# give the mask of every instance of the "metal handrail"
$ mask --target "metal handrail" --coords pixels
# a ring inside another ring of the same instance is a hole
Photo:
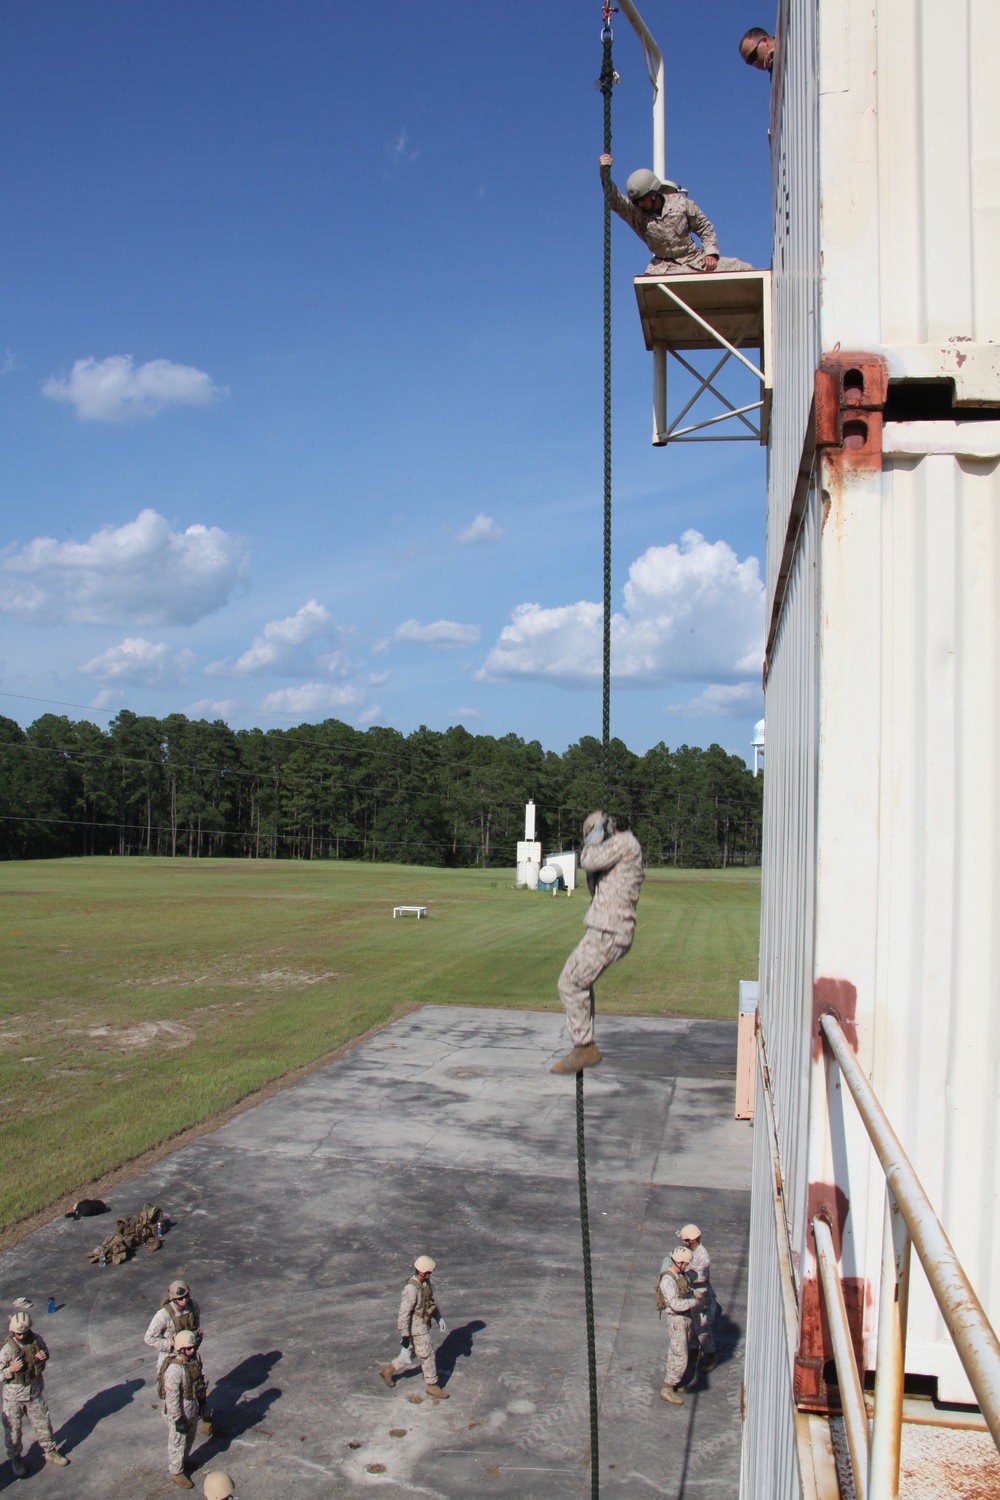
[[[924,1190],[869,1081],[853,1053],[836,1016],[828,1012],[820,1017],[820,1026],[838,1064],[881,1165],[891,1196],[887,1203],[887,1217],[895,1204],[906,1226],[938,1306],[995,1443],[1000,1450],[1000,1343]],[[900,1399],[903,1382],[898,1382]]]
[[[821,1217],[816,1217],[812,1224],[816,1246],[820,1278],[827,1309],[844,1421],[856,1491],[859,1497],[868,1496],[868,1423],[861,1381],[851,1341],[849,1325],[830,1224]]]

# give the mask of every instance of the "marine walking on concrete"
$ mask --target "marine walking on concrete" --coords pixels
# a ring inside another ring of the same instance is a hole
[[[199,1420],[207,1410],[207,1385],[197,1348],[197,1335],[191,1330],[183,1330],[174,1335],[172,1351],[158,1371],[157,1390],[163,1402],[163,1413],[168,1428],[167,1451],[167,1467],[173,1482],[181,1488],[192,1489],[193,1485],[186,1471]]]
[[[677,1232],[677,1237],[692,1254],[686,1273],[688,1284],[695,1295],[702,1294],[702,1300],[690,1315],[691,1345],[700,1361],[701,1371],[708,1372],[716,1367],[717,1353],[713,1330],[718,1310],[718,1304],[711,1280],[711,1264],[709,1255],[702,1241],[701,1229],[696,1224],[688,1223]]]
[[[16,1478],[23,1478],[27,1472],[22,1455],[22,1430],[24,1418],[28,1420],[40,1444],[46,1462],[62,1467],[70,1462],[56,1449],[50,1416],[44,1394],[44,1372],[50,1353],[43,1337],[32,1329],[30,1314],[19,1310],[10,1318],[8,1336],[0,1349],[0,1381],[2,1385],[2,1420],[6,1453]]]
[[[203,1337],[199,1306],[191,1295],[189,1285],[184,1281],[176,1280],[171,1282],[167,1292],[144,1334],[144,1343],[158,1352],[157,1376],[174,1349],[173,1341],[176,1334],[182,1331],[194,1332],[197,1336],[197,1348]]]
[[[660,1393],[662,1399],[671,1404],[683,1404],[681,1388],[689,1362],[689,1346],[692,1333],[691,1316],[704,1300],[704,1293],[694,1293],[688,1278],[692,1252],[684,1246],[679,1246],[662,1262],[658,1278],[656,1305],[661,1315],[666,1314],[668,1337],[668,1350],[663,1383]]]
[[[585,935],[566,961],[558,981],[558,991],[565,1010],[572,1050],[552,1066],[552,1073],[573,1074],[600,1062],[602,1056],[595,1042],[594,985],[598,978],[631,948],[635,932],[637,906],[644,873],[641,847],[630,831],[619,830],[615,817],[597,810],[589,815],[583,825],[583,845],[580,858],[592,899],[585,918]]]
[[[435,1354],[430,1331],[432,1321],[437,1321],[440,1331],[446,1331],[446,1325],[437,1306],[431,1284],[435,1261],[423,1254],[414,1261],[414,1274],[404,1283],[397,1321],[401,1342],[400,1351],[392,1362],[380,1366],[380,1377],[392,1389],[396,1377],[416,1362],[420,1363],[428,1395],[436,1399],[448,1399],[448,1393],[439,1386]]]

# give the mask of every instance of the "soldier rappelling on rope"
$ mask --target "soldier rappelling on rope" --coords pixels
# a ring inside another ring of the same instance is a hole
[[[558,990],[566,1013],[568,1030],[574,1047],[550,1069],[556,1074],[575,1074],[600,1062],[602,1055],[595,1042],[594,1011],[594,985],[597,979],[631,948],[635,932],[637,904],[644,875],[642,852],[636,837],[629,831],[619,830],[615,817],[597,810],[584,821],[581,859],[592,901],[585,918],[585,935],[568,959],[559,977]]]

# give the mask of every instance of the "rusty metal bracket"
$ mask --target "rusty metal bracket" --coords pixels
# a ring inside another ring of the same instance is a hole
[[[815,444],[842,467],[853,470],[881,469],[883,411],[888,393],[888,365],[884,357],[869,352],[836,351],[822,355],[815,379]]]

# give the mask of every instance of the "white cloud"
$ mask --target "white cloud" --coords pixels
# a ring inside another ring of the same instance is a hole
[[[119,645],[112,647],[80,666],[79,672],[103,679],[107,682],[122,682],[137,686],[156,687],[171,687],[183,684],[194,660],[193,653],[186,649],[173,653],[165,642],[153,643],[140,637],[127,637]]]
[[[158,358],[135,367],[132,355],[113,355],[99,362],[92,357],[76,360],[68,377],[50,377],[42,384],[41,394],[49,399],[72,403],[81,419],[111,422],[120,422],[154,416],[166,407],[180,405],[207,406],[227,391],[214,383],[206,373],[193,367]]]
[[[482,713],[479,709],[471,707],[464,707],[454,710],[449,717],[457,722],[473,719],[478,719],[482,717]]]
[[[119,707],[126,701],[126,694],[119,689],[103,688],[91,700],[88,707],[95,710],[106,710]]]
[[[686,702],[666,705],[665,712],[693,717],[741,717],[763,706],[763,697],[760,685],[751,681],[734,684],[713,684]]]
[[[227,699],[217,700],[210,698],[202,698],[186,706],[183,711],[186,716],[193,719],[202,718],[213,720],[218,719],[227,719],[242,706],[239,699]]]
[[[400,624],[394,632],[395,640],[441,647],[467,646],[475,644],[480,638],[480,627],[472,624],[462,624],[446,620],[440,620],[423,626],[416,619],[409,619]]]
[[[740,561],[727,542],[708,543],[698,531],[687,530],[678,543],[650,548],[632,564],[624,592],[624,610],[612,618],[612,668],[617,683],[650,686],[674,682],[733,682],[758,675],[763,651],[763,589],[756,557]],[[556,681],[566,686],[587,686],[600,679],[602,668],[603,611],[599,603],[583,601],[549,609],[533,603],[519,604],[476,677],[479,681],[522,678]]]
[[[381,716],[381,707],[378,705],[372,705],[356,715],[355,722],[360,725],[369,724]]]
[[[93,624],[135,623],[140,625],[191,624],[224,605],[245,574],[248,554],[246,540],[217,528],[196,524],[178,533],[153,509],[144,509],[135,520],[118,527],[104,527],[82,543],[39,536],[22,548],[10,547],[0,553],[0,609],[28,621],[51,622],[62,619]]]
[[[392,675],[390,670],[376,673],[369,673],[367,680],[370,686],[379,686],[383,685],[389,681]]]
[[[318,659],[314,643],[327,640],[336,633],[329,610],[311,598],[293,615],[266,623],[251,645],[231,666],[227,660],[210,663],[206,668],[206,674],[245,676],[276,675],[308,677],[314,674]],[[320,662],[329,675],[343,675],[348,666],[341,652],[331,652]]]
[[[411,149],[409,130],[404,125],[387,144],[386,148],[390,163],[393,167],[397,167],[409,165],[417,159],[420,153],[418,149]]]
[[[319,714],[332,714],[339,710],[357,708],[364,702],[365,694],[362,689],[352,686],[337,686],[320,682],[308,682],[299,687],[281,689],[267,695],[261,706],[262,711],[269,714],[307,717]]]
[[[504,534],[504,530],[496,524],[493,518],[482,513],[478,513],[470,524],[458,531],[455,542],[459,545],[473,545],[495,542]]]

